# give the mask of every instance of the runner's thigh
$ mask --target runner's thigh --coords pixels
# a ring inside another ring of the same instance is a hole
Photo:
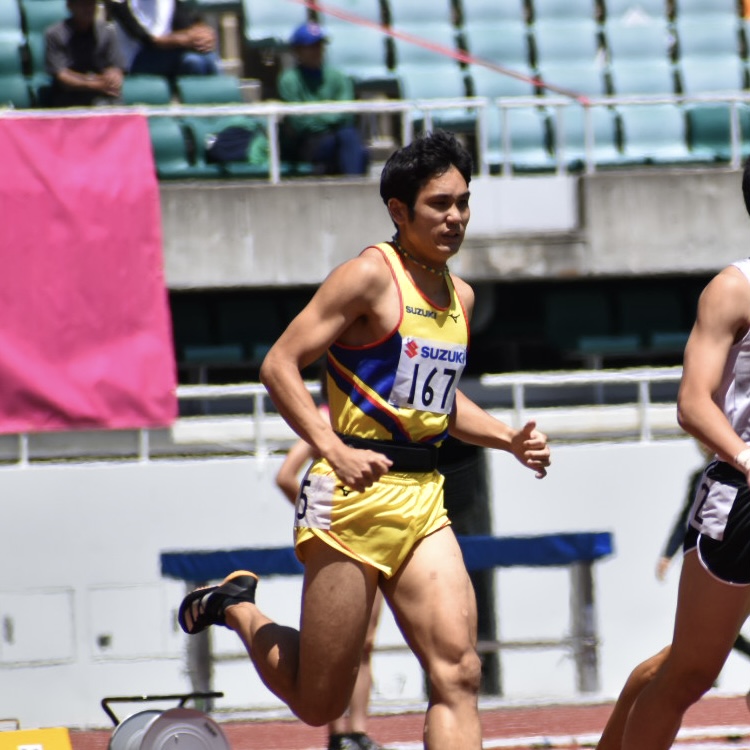
[[[326,696],[349,695],[354,685],[378,581],[378,571],[344,555],[315,537],[305,543],[305,568],[300,633],[300,658],[299,665],[305,693],[313,700]]]
[[[457,660],[468,650],[473,650],[476,644],[476,630],[477,620],[475,595],[463,559],[459,545],[451,528],[446,527],[420,540],[394,577],[380,584],[405,638],[426,669],[432,658]]]

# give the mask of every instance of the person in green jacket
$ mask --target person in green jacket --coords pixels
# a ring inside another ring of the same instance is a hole
[[[366,174],[368,167],[368,154],[359,132],[354,123],[354,115],[346,113],[331,113],[291,116],[286,118],[282,132],[282,158],[292,162],[310,162],[318,174]],[[280,74],[277,84],[280,99],[290,103],[304,103],[354,100],[353,81],[345,73],[324,63],[324,44],[328,41],[321,28],[316,23],[308,22],[296,28],[288,40],[297,63]]]

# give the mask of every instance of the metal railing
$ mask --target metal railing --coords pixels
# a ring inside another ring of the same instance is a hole
[[[373,99],[345,102],[294,104],[271,101],[251,104],[187,106],[183,105],[53,109],[0,109],[0,118],[87,117],[140,114],[149,117],[206,117],[247,116],[265,119],[269,148],[269,181],[277,185],[282,179],[279,127],[284,118],[289,116],[331,113],[348,113],[358,115],[400,115],[400,141],[405,144],[413,140],[415,123],[422,121],[428,131],[446,110],[474,115],[473,129],[477,144],[477,172],[484,177],[491,172],[488,116],[491,108],[499,108],[501,117],[500,164],[492,164],[504,175],[514,174],[512,142],[507,114],[512,109],[522,107],[548,108],[552,113],[555,124],[553,158],[557,175],[569,172],[563,128],[566,109],[583,106],[585,135],[584,172],[590,174],[596,172],[598,165],[594,156],[596,140],[591,113],[594,109],[634,105],[646,107],[663,104],[676,104],[686,107],[697,105],[727,105],[730,113],[729,165],[737,169],[742,162],[742,131],[740,117],[741,108],[750,104],[750,92],[737,91],[698,95],[611,96],[589,97],[583,102],[560,96],[509,97],[496,99],[480,97],[417,100],[395,99]],[[707,161],[696,154],[696,162],[705,165]]]
[[[261,459],[276,451],[285,451],[297,437],[273,407],[264,386],[257,383],[232,385],[182,385],[176,390],[181,410],[191,414],[180,417],[170,428],[121,431],[73,431],[65,433],[37,433],[0,436],[0,462],[7,467],[23,468],[38,464],[90,461],[144,461],[253,455]],[[471,383],[467,382],[464,390],[497,417],[517,427],[533,416],[545,432],[555,441],[588,442],[605,439],[647,442],[657,438],[684,435],[677,424],[674,395],[681,376],[681,367],[619,370],[572,371],[486,375]],[[653,389],[656,385],[669,387],[669,393],[654,399]],[[319,392],[318,383],[310,382],[306,384],[312,394]]]

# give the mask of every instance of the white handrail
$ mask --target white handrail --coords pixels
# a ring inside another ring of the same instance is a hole
[[[725,104],[730,106],[730,165],[737,169],[742,162],[739,105],[750,105],[750,91],[729,91],[690,95],[681,94],[610,96],[587,97],[585,104],[560,96],[529,96],[492,99],[481,97],[435,99],[372,99],[347,102],[333,102],[298,104],[271,101],[243,104],[219,105],[199,105],[135,106],[53,109],[0,109],[0,118],[90,117],[141,114],[148,117],[189,117],[248,116],[266,119],[266,128],[269,141],[269,181],[275,185],[281,181],[279,137],[279,124],[288,116],[332,113],[409,115],[401,117],[401,143],[412,141],[414,120],[423,114],[428,125],[432,123],[433,113],[439,110],[462,109],[476,113],[475,134],[478,146],[478,171],[480,175],[489,175],[487,113],[490,108],[500,108],[502,117],[510,109],[533,106],[553,109],[559,127],[567,107],[583,107],[585,114],[585,168],[587,173],[595,172],[597,167],[593,157],[595,135],[591,122],[591,111],[595,108],[634,105],[650,106],[668,103],[686,106],[701,104]],[[504,136],[502,174],[512,174],[510,143],[506,126]],[[560,175],[566,172],[563,148],[555,148],[556,170]]]

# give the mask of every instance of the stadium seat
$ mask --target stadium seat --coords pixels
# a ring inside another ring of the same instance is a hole
[[[224,104],[243,103],[243,99],[238,78],[230,75],[200,76],[182,76],[177,78],[175,82],[176,91],[180,102],[186,105],[209,104]]]
[[[738,18],[734,16],[705,17],[701,16],[679,17],[675,23],[678,54],[679,58],[688,58],[696,56],[704,56],[725,55],[733,52],[739,56]]]
[[[614,111],[607,107],[597,106],[586,108],[578,104],[572,104],[562,107],[554,107],[554,120],[555,144],[558,150],[558,156],[566,165],[569,170],[577,171],[582,169],[589,163],[598,166],[614,166],[622,163],[622,156],[619,150],[616,117]],[[587,151],[587,119],[588,117],[591,136],[590,147]]]
[[[619,330],[625,335],[636,335],[647,345],[653,346],[656,340],[657,348],[672,348],[683,345],[687,335],[683,318],[682,303],[679,295],[674,288],[660,284],[619,290],[616,294],[616,309],[619,322]]]
[[[181,124],[177,119],[170,117],[148,117],[148,124],[156,171],[159,179],[176,179],[205,176],[200,171],[193,169],[188,157],[187,144]]]
[[[674,15],[676,19],[685,18],[689,16],[710,15],[737,15],[737,5],[736,0],[672,0],[674,7]]]
[[[601,67],[595,63],[558,62],[559,63],[540,64],[537,69],[539,78],[544,82],[576,94],[581,94],[591,96],[601,96],[606,94],[606,81]],[[543,89],[544,93],[552,96],[559,95],[552,89]]]
[[[530,34],[534,51],[534,59],[537,66],[560,62],[569,62],[578,61],[590,63],[596,61],[599,51],[599,33],[597,23],[591,18],[583,19],[543,19],[532,24],[530,28]]]
[[[617,109],[622,123],[623,153],[623,161],[632,164],[649,164],[670,165],[706,161],[705,155],[695,154],[690,151],[687,141],[685,114],[678,104],[670,104],[634,105],[620,105]]]
[[[398,72],[405,66],[428,65],[438,64],[448,60],[454,60],[450,56],[425,45],[418,44],[402,39],[396,38],[393,40],[395,51],[395,68]],[[429,22],[423,24],[415,36],[431,45],[446,49],[446,51],[458,52],[457,36],[453,27],[443,24]],[[453,65],[459,65],[455,61]]]
[[[391,1],[389,5],[390,13],[390,24],[392,28],[408,30],[412,33],[419,34],[419,30],[426,22],[447,26],[451,28],[455,27],[452,0],[409,0],[405,2],[401,0]]]
[[[629,20],[620,17],[607,20],[603,27],[605,40],[609,56],[610,62],[629,60],[641,60],[645,59],[664,60],[671,60],[671,49],[673,42],[672,34],[664,17]]]
[[[164,77],[153,75],[128,75],[123,79],[122,96],[123,102],[128,105],[168,105],[171,100],[171,91],[168,80]]]
[[[462,37],[465,48],[471,55],[481,59],[488,60],[509,68],[524,67],[528,66],[531,58],[526,24],[521,21],[514,21],[508,20],[499,22],[468,22],[463,26]]]
[[[227,177],[243,177],[269,179],[269,167],[240,162],[234,162],[223,164],[217,164],[208,161],[206,151],[208,139],[225,128],[238,125],[242,119],[246,119],[248,129],[265,131],[265,121],[250,117],[242,118],[235,116],[229,117],[185,117],[184,124],[190,143],[194,150],[194,156],[193,171],[199,172],[201,176],[218,178]]]
[[[544,299],[544,323],[545,337],[549,344],[563,352],[571,352],[577,348],[580,340],[586,337],[609,337],[616,333],[614,323],[613,308],[610,296],[604,290],[574,287],[569,289],[561,289],[548,293]]]
[[[594,19],[596,11],[596,4],[594,0],[532,0],[531,4],[533,11],[533,21],[536,22],[542,19],[558,19],[562,20],[573,19]]]
[[[500,97],[529,96],[535,95],[536,89],[531,80],[522,80],[479,65],[471,65],[467,73],[473,95],[495,99]],[[526,75],[529,79],[533,79],[533,72],[526,66],[517,65],[512,67],[514,71]]]
[[[737,92],[745,89],[745,70],[741,60],[736,54],[723,54],[725,55],[683,57],[680,61],[678,68],[682,91],[687,95],[707,93],[726,92]]]
[[[552,152],[547,112],[537,107],[511,107],[500,113],[498,125],[490,128],[490,137],[494,140],[499,136],[500,142],[491,143],[491,153],[495,157],[488,160],[491,168],[506,166],[506,158],[510,158],[510,167],[513,172],[547,172],[556,170],[557,164]],[[509,147],[509,154],[504,153],[506,142]],[[492,163],[498,153],[501,161]],[[503,131],[507,132],[507,138],[503,136]]]
[[[495,23],[499,21],[526,22],[526,12],[524,0],[504,0],[500,2],[496,0],[460,0],[460,17],[463,25],[480,23],[484,22]]]
[[[358,86],[369,82],[373,87],[381,82],[383,88],[391,88],[395,78],[387,66],[387,38],[380,30],[367,27],[337,25],[329,28],[326,22],[325,30],[329,37],[329,42],[326,47],[326,61],[331,65],[348,74]]]
[[[714,160],[722,162],[730,162],[732,155],[731,130],[731,108],[729,104],[713,103],[691,105],[687,109],[687,130],[690,147],[695,153],[705,154]],[[740,158],[744,159],[750,152],[748,145],[743,145],[743,133],[739,131],[738,136],[740,151]],[[744,118],[740,117],[737,124],[742,128]]]
[[[0,75],[5,76],[22,76],[23,74],[21,55],[21,50],[17,41],[10,38],[0,36]]]
[[[445,98],[463,98],[467,96],[467,84],[465,72],[452,60],[442,62],[438,61],[432,65],[406,66],[399,69],[398,73],[401,97],[406,100],[425,100]],[[434,126],[464,132],[473,131],[476,123],[476,112],[463,108],[451,108],[449,109],[432,109],[430,115]],[[423,118],[423,114],[415,118],[415,127],[420,128]]]
[[[27,35],[38,33],[43,34],[48,27],[67,17],[68,13],[66,0],[20,0],[23,22],[23,27]]]
[[[27,35],[26,40],[31,75],[46,74],[45,57],[45,52],[46,48],[44,34],[39,32],[34,32]]]
[[[2,2],[0,5],[0,38],[9,41],[13,41],[20,45],[23,41],[23,32],[22,19],[19,6],[16,2]]]
[[[663,19],[667,17],[667,0],[604,0],[604,10],[606,20],[621,18],[633,20],[647,16],[656,19],[660,18]]]
[[[624,60],[614,60],[610,63],[609,71],[613,95],[662,94],[673,94],[675,90],[675,74],[673,65],[666,59],[628,59]]]
[[[251,47],[270,47],[274,48],[286,46],[292,31],[299,25],[308,20],[308,13],[305,7],[292,2],[273,0],[242,0],[244,19],[244,35],[247,42]]]
[[[19,75],[0,75],[0,108],[12,107],[17,109],[28,108],[32,106],[32,102],[29,88],[25,78]]]

